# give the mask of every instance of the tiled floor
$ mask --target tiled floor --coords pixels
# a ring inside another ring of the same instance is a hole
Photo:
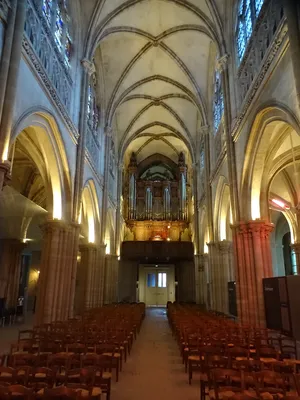
[[[195,400],[200,398],[199,381],[195,379],[192,386],[188,386],[187,374],[184,373],[184,368],[180,356],[178,347],[171,333],[168,323],[165,309],[154,309],[147,309],[147,315],[145,319],[139,336],[134,345],[132,353],[124,367],[118,384],[114,384],[112,390],[112,400]]]

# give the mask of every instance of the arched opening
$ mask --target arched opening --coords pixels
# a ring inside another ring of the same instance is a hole
[[[6,307],[16,308],[18,305],[18,312],[34,311],[35,309],[40,270],[43,239],[42,232],[40,228],[47,220],[55,219],[59,220],[68,218],[71,213],[70,188],[67,163],[59,133],[53,118],[43,113],[35,113],[28,115],[21,120],[16,128],[10,148],[11,174],[11,180],[0,194],[1,255],[3,268],[1,279],[0,298],[5,298]]]

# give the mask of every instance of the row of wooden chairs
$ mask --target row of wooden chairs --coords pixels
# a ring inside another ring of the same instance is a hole
[[[119,373],[122,369],[122,363],[130,353],[134,340],[137,336],[145,314],[145,305],[140,303],[135,305],[115,305],[87,311],[83,316],[66,321],[56,321],[50,324],[45,324],[37,326],[30,330],[24,330],[19,332],[18,342],[12,344],[10,353],[1,358],[0,377],[0,385],[7,387],[17,384],[29,389],[34,389],[33,395],[37,397],[46,396],[46,391],[60,387],[65,387],[69,390],[71,384],[76,389],[81,390],[81,397],[100,398],[102,391],[110,400],[112,371],[116,372],[116,382],[119,378]]]
[[[168,317],[172,332],[178,342],[186,372],[188,372],[188,380],[191,385],[194,372],[198,372],[200,376],[201,388],[201,399],[205,400],[205,396],[209,395],[212,400],[227,397],[233,397],[238,395],[259,398],[270,396],[269,398],[276,398],[288,395],[300,396],[298,368],[300,364],[297,359],[297,345],[294,340],[283,336],[276,332],[265,329],[258,329],[247,326],[242,326],[232,320],[202,311],[198,307],[177,305],[168,305]]]

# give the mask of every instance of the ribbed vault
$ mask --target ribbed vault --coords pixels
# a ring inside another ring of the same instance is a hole
[[[112,127],[120,159],[134,150],[139,162],[158,152],[176,161],[181,150],[186,153],[187,160],[191,162],[195,160],[195,148],[196,136],[201,125],[207,125],[207,114],[211,72],[211,54],[222,53],[222,37],[217,6],[213,1],[201,0],[184,1],[180,0],[108,0],[99,2],[93,21],[89,56],[94,56],[97,71],[102,78],[102,87],[99,94],[104,116],[103,124]]]

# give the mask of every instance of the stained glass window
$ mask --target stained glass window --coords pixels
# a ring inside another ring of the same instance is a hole
[[[72,47],[72,43],[71,38],[69,34],[69,32],[68,31],[66,35],[65,50],[65,63],[69,65],[71,59]]]
[[[42,7],[43,13],[46,18],[47,22],[51,25],[51,18],[52,4],[53,6],[52,0],[43,0]]]
[[[256,16],[257,18],[259,14],[261,9],[264,2],[264,0],[256,0],[255,5],[255,10]]]
[[[60,7],[58,6],[56,10],[55,30],[55,39],[57,44],[60,49],[62,45],[64,22],[61,13]]]
[[[98,107],[97,108],[96,100],[93,89],[91,85],[89,85],[88,93],[87,112],[87,118],[88,124],[90,128],[92,131],[96,131],[98,127],[99,123],[99,119],[100,111]]]
[[[219,72],[217,71],[215,75],[215,88],[214,97],[213,112],[214,126],[214,130],[216,133],[218,129],[223,115],[224,109],[224,103],[221,79]]]
[[[205,162],[205,158],[204,149],[202,146],[200,153],[200,170],[201,172],[204,170]]]
[[[237,45],[237,52],[239,61],[241,61],[245,53],[247,45],[251,37],[256,20],[259,14],[265,0],[240,0],[238,11],[237,31],[236,35]]]

